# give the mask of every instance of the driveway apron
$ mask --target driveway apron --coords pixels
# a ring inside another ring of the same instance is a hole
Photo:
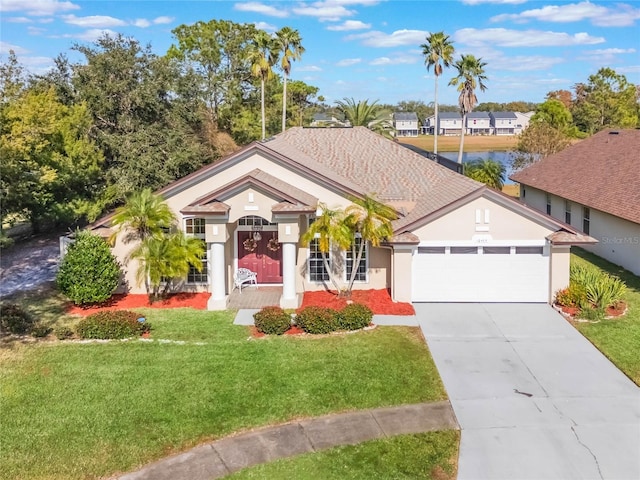
[[[417,317],[445,386],[462,431],[458,479],[640,479],[640,389],[621,372],[549,305],[539,304],[415,304]]]

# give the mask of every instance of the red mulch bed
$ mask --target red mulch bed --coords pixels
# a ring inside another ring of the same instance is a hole
[[[292,326],[290,329],[285,332],[284,331],[284,335],[300,335],[305,333],[302,329],[296,326]],[[252,337],[256,338],[260,338],[268,336],[266,334],[259,331],[257,329],[255,326],[251,326],[250,329]]]
[[[360,303],[365,305],[371,309],[374,314],[385,315],[415,315],[415,311],[411,303],[393,302],[387,289],[380,289],[378,290],[353,290],[350,300],[356,303]],[[340,310],[347,305],[347,299],[339,297],[335,292],[327,291],[304,292],[302,304],[300,308],[311,306],[322,306]]]
[[[188,307],[201,310],[206,310],[208,300],[211,294],[207,292],[203,293],[182,293],[172,294],[161,300],[150,303],[148,295],[144,294],[115,294],[109,301],[102,304],[88,307],[82,307],[73,305],[69,309],[67,313],[85,316],[101,311],[108,310],[123,310],[137,308],[179,308]]]

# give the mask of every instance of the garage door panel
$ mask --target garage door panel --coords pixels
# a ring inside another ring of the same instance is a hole
[[[537,254],[453,254],[415,253],[413,260],[413,287],[412,297],[413,301],[440,302],[546,302],[548,298],[549,257]]]

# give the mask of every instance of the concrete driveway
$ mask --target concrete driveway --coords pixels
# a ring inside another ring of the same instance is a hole
[[[541,304],[415,304],[417,317],[449,396],[462,431],[458,479],[640,479],[640,389],[632,382],[556,312],[550,306]]]

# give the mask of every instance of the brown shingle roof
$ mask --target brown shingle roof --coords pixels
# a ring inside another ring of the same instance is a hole
[[[640,130],[609,130],[600,132],[558,153],[549,156],[511,176],[512,180],[633,222],[640,223]]]
[[[265,147],[312,168],[334,182],[362,193],[375,194],[386,201],[393,200],[408,205],[416,205],[403,217],[393,222],[395,231],[400,232],[404,226],[476,190],[483,188],[482,184],[451,171],[394,142],[388,140],[364,127],[337,129],[309,129],[294,127],[264,143]]]

